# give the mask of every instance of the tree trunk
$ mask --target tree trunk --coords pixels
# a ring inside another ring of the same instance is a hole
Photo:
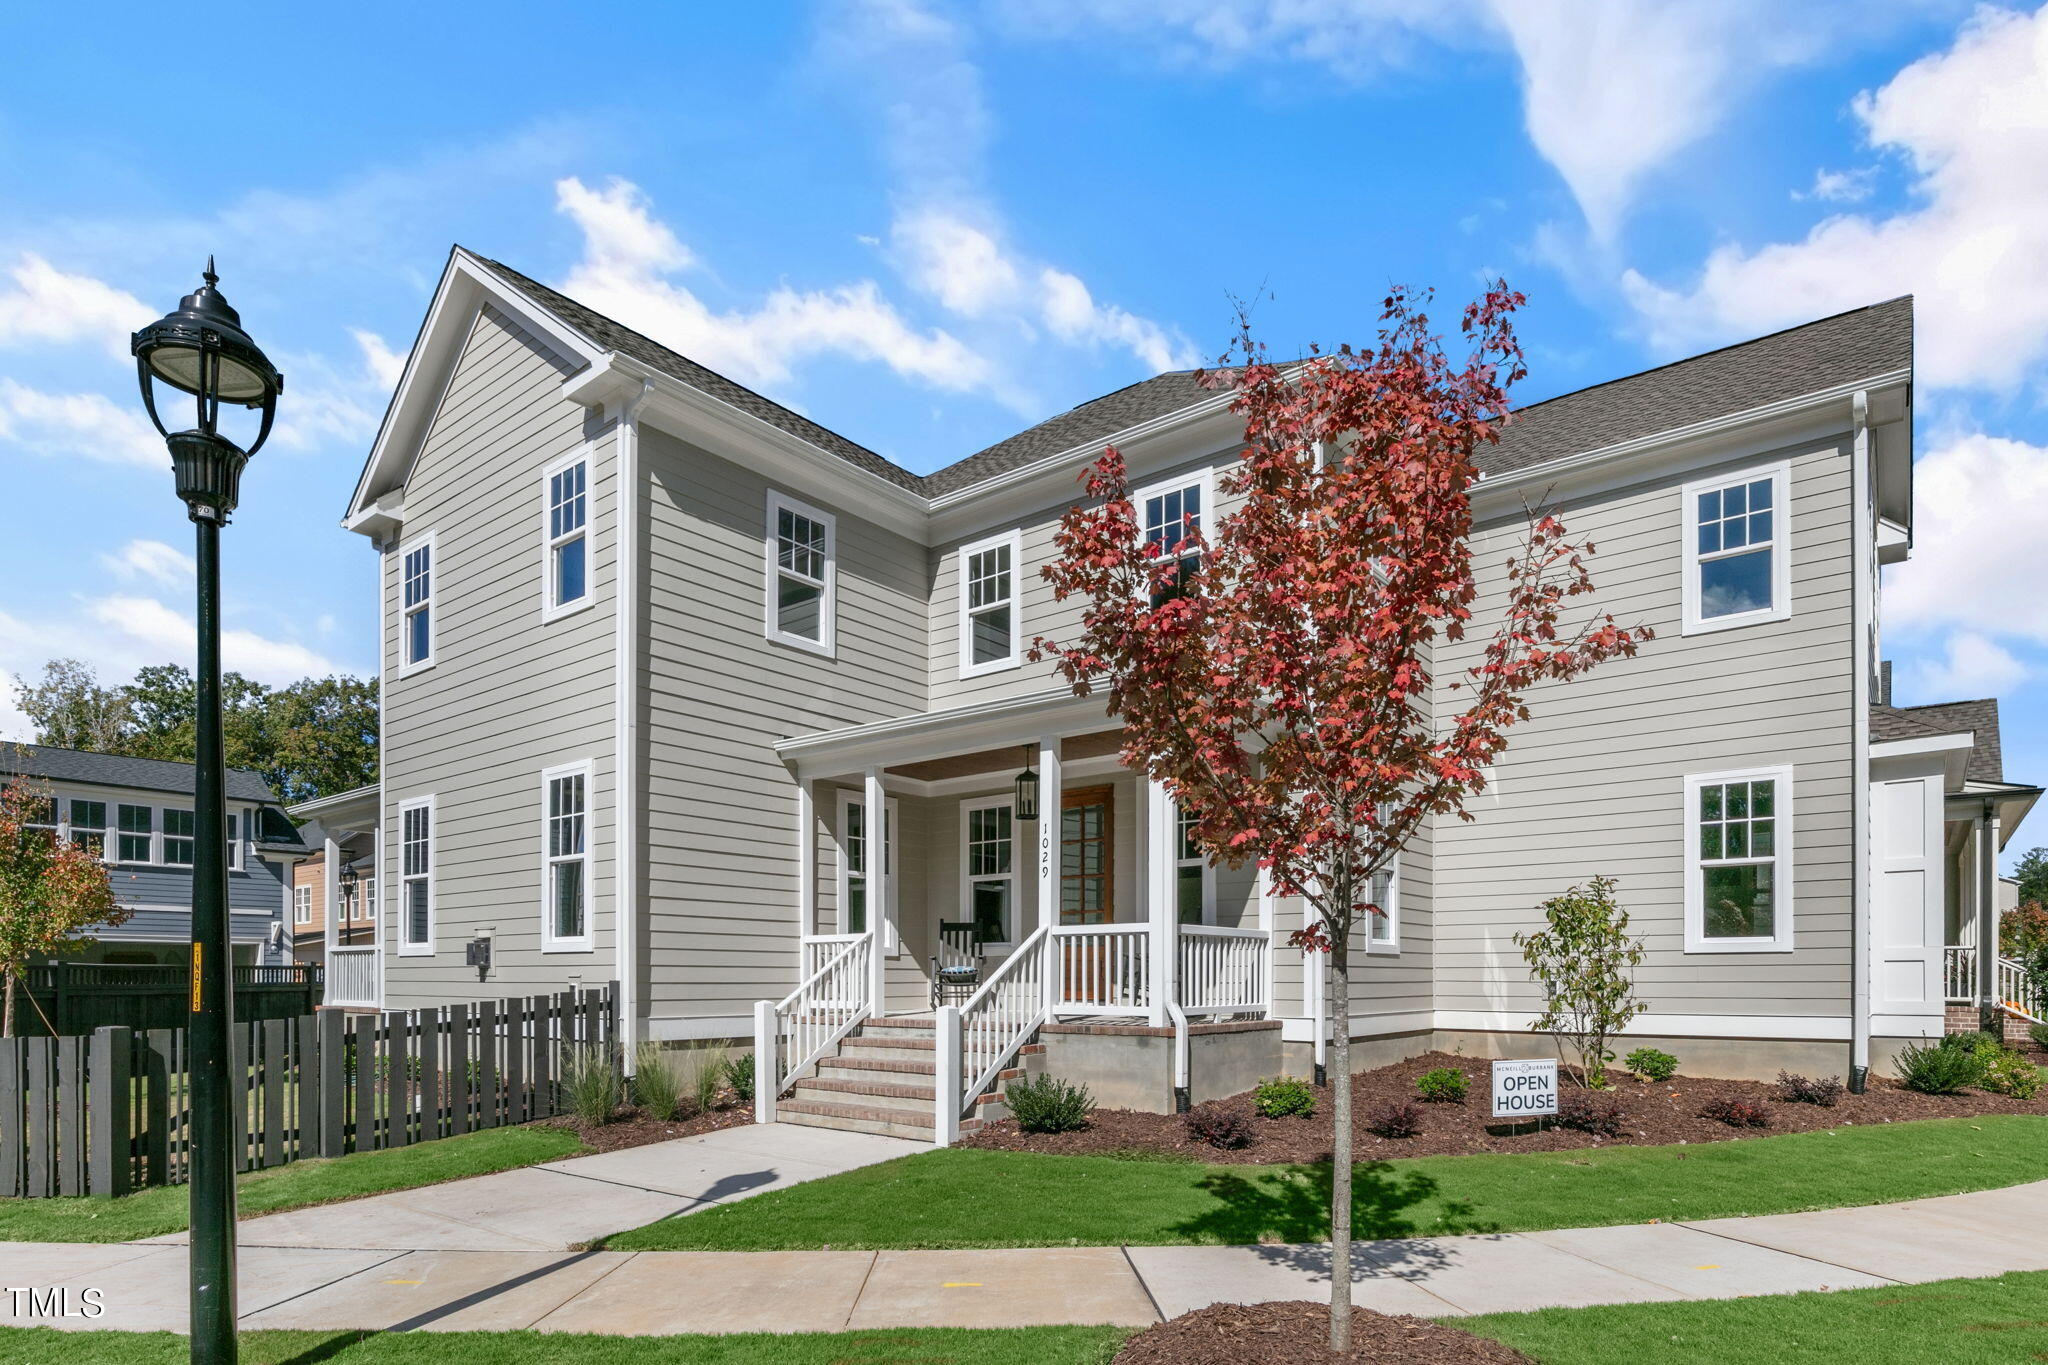
[[[1352,1229],[1353,1147],[1352,1120],[1353,1097],[1349,1060],[1349,915],[1338,932],[1332,934],[1331,962],[1332,980],[1330,1019],[1333,1029],[1329,1075],[1333,1131],[1331,1293],[1330,1346],[1336,1352],[1349,1350],[1352,1320]],[[1342,904],[1349,905],[1348,875],[1344,880]]]
[[[5,968],[4,1009],[0,1009],[0,1037],[9,1038],[14,1037],[14,1010],[16,979],[16,974],[11,966]]]

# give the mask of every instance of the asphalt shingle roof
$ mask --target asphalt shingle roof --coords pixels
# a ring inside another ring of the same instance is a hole
[[[1913,722],[1929,727],[1930,733],[1951,734],[1968,731],[1973,734],[1973,746],[1966,767],[1966,776],[1972,780],[1996,783],[2004,782],[1997,699],[1972,700],[1898,708],[1899,713]]]
[[[0,742],[0,773],[38,777],[52,782],[123,787],[173,794],[191,795],[194,788],[194,766],[188,763],[121,756],[49,746]],[[261,774],[252,770],[229,768],[226,775],[226,794],[230,799],[274,804],[279,800]]]
[[[1478,464],[1488,474],[1505,473],[1857,380],[1911,368],[1913,335],[1913,299],[1901,296],[1518,408],[1498,445],[1479,452]],[[953,493],[1059,453],[1100,442],[1135,425],[1170,415],[1213,395],[1189,370],[1165,372],[1086,402],[923,477],[494,260],[478,256],[484,265],[602,347],[619,351],[914,493],[929,497]]]

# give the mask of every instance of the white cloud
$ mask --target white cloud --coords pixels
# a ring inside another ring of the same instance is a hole
[[[1154,372],[1196,366],[1199,357],[1185,338],[1115,306],[1097,304],[1084,283],[1074,275],[1047,266],[1040,274],[1045,322],[1055,336],[1074,344],[1108,344],[1123,347]]]
[[[81,340],[94,341],[119,358],[128,358],[131,333],[155,319],[156,313],[134,296],[90,276],[60,271],[40,255],[25,252],[8,273],[15,286],[10,292],[0,292],[0,347],[35,341],[66,343]]]
[[[982,317],[996,308],[1013,305],[1023,291],[1019,273],[991,233],[935,208],[925,208],[900,216],[892,226],[892,237],[914,284],[939,300],[947,308],[970,317]]]
[[[2048,644],[2048,594],[2021,587],[2048,581],[2048,474],[2048,447],[1977,433],[1956,437],[1919,459],[1915,467],[1915,545],[1911,560],[1885,570],[1883,621],[1887,631],[1932,632],[1944,629],[2018,637]]]
[[[2029,16],[1983,9],[1963,27],[1952,47],[1909,64],[1881,89],[1858,97],[1853,107],[1871,147],[1900,156],[1915,177],[1913,206],[1889,215],[1841,214],[1824,219],[1801,240],[1748,249],[1730,244],[1712,251],[1697,282],[1688,288],[1666,288],[1630,271],[1623,288],[1662,346],[1676,351],[1732,335],[1762,331],[1911,291],[1918,301],[1917,378],[1931,387],[1971,386],[2010,391],[2048,354],[2048,147],[2048,8]]]
[[[377,334],[365,329],[350,329],[350,335],[357,344],[368,372],[378,386],[387,391],[395,389],[402,375],[407,359],[406,353],[396,352]]]
[[[1821,169],[1817,171],[1812,186],[1806,191],[1792,191],[1791,198],[1795,201],[1812,201],[1854,203],[1867,199],[1873,191],[1877,167],[1867,166],[1843,171]]]
[[[135,539],[128,542],[118,553],[101,555],[100,560],[103,566],[125,581],[146,578],[169,584],[190,584],[193,580],[196,565],[190,556],[162,542],[148,539]]]
[[[108,634],[116,647],[153,661],[173,660],[191,663],[196,629],[192,618],[152,598],[111,594],[85,603],[86,616]],[[230,628],[222,631],[222,669],[236,671],[268,685],[283,685],[307,676],[323,676],[344,670],[320,654],[294,642],[271,639],[251,630]]]
[[[1909,667],[1903,686],[1912,696],[1933,701],[1957,700],[2000,696],[2026,679],[2028,668],[2005,649],[1983,635],[1971,632],[1957,632],[1948,636],[1940,656],[1916,658]]]
[[[10,440],[35,453],[155,468],[168,466],[169,460],[163,441],[138,409],[120,406],[98,393],[53,394],[34,389],[10,379],[0,378],[0,439]]]

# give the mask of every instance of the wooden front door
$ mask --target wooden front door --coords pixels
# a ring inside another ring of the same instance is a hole
[[[1063,793],[1060,832],[1060,922],[1067,925],[1108,923],[1113,914],[1113,788],[1105,786],[1069,790]]]

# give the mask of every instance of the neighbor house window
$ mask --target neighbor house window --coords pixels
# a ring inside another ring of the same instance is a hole
[[[239,816],[234,813],[229,813],[226,818],[225,862],[229,870],[240,870],[242,866],[242,841],[240,835],[241,824]]]
[[[73,798],[68,803],[69,838],[71,842],[97,856],[104,856],[107,831],[107,804],[103,801]]]
[[[359,884],[359,901],[356,918],[363,921],[374,921],[376,913],[377,891],[377,879],[373,876],[362,878]]]
[[[433,541],[428,539],[401,550],[402,575],[401,671],[427,667],[434,663],[433,582]]]
[[[1688,837],[1686,905],[1686,948],[1694,952],[1786,950],[1792,946],[1791,853],[1792,769],[1773,768],[1739,772],[1688,776],[1685,783]]]
[[[555,615],[588,603],[587,494],[588,458],[578,457],[571,462],[549,472],[544,479],[546,502],[544,533],[547,581],[546,614]]]
[[[195,859],[197,825],[194,811],[187,809],[165,808],[163,812],[163,861],[169,864],[192,865]]]
[[[433,847],[435,815],[432,797],[406,802],[400,810],[401,838],[401,897],[399,909],[400,953],[410,955],[432,954],[433,948]]]
[[[966,917],[974,924],[977,936],[985,943],[1006,944],[1011,941],[1011,917],[1015,896],[1013,850],[1013,809],[1009,800],[963,806]]]
[[[1690,483],[1684,487],[1686,552],[1683,633],[1698,633],[1790,617],[1788,466],[1781,464],[1728,478]]]
[[[830,655],[834,649],[835,573],[835,526],[833,517],[772,491],[768,495],[766,539],[768,592],[766,625],[768,639]]]
[[[44,842],[54,844],[58,838],[60,805],[54,797],[35,797],[28,800],[24,823],[26,828],[39,831]]]
[[[1211,495],[1211,483],[1206,472],[1198,478],[1144,489],[1134,499],[1146,554],[1153,564],[1172,562],[1171,576],[1164,585],[1154,588],[1150,596],[1154,607],[1176,596],[1198,569],[1201,555],[1182,544],[1198,531],[1206,531]]]
[[[119,862],[153,862],[154,808],[146,805],[120,804],[117,809],[118,829],[117,851]]]
[[[869,823],[864,802],[849,792],[841,796],[841,825],[840,932],[845,933],[864,933],[871,927],[870,910],[873,903],[870,855]],[[890,858],[896,802],[892,799],[885,803],[884,826],[884,870],[894,870]]]
[[[310,885],[295,886],[293,893],[293,905],[294,923],[298,925],[307,925],[311,923],[312,913],[312,889]]]
[[[543,773],[543,897],[544,915],[542,943],[543,951],[586,950],[590,948],[587,808],[590,767],[585,763]]]
[[[961,583],[960,625],[961,639],[960,666],[962,677],[1014,667],[1019,663],[1018,642],[1019,636],[1017,572],[1021,557],[1019,532],[1015,531],[960,549]]]
[[[1177,801],[1174,806],[1175,820],[1175,895],[1178,920],[1185,924],[1206,924],[1213,918],[1213,882],[1209,860],[1195,833],[1198,822]]]

